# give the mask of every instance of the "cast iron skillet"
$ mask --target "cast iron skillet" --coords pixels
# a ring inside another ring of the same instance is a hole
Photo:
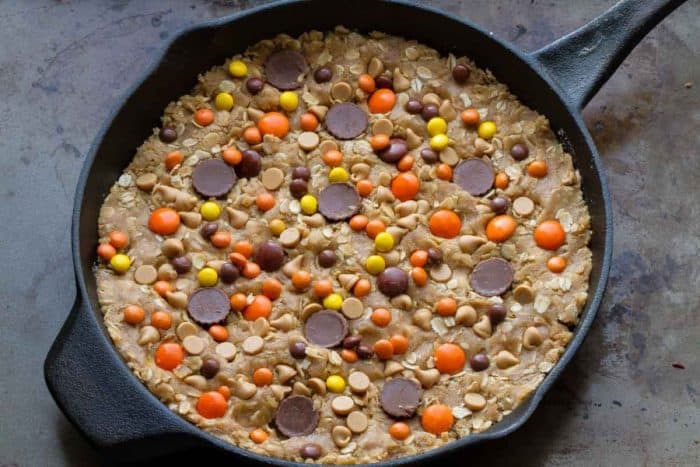
[[[583,341],[600,303],[610,266],[612,243],[612,215],[609,195],[598,154],[579,112],[645,34],[684,0],[624,0],[586,26],[531,54],[522,52],[470,22],[454,18],[436,10],[402,2],[355,0],[348,9],[333,1],[315,0],[299,2],[283,1],[198,25],[179,34],[141,81],[132,88],[101,129],[87,157],[77,187],[72,223],[72,247],[78,293],[72,310],[45,361],[45,379],[54,399],[73,424],[111,459],[134,460],[202,447],[255,463],[289,466],[299,464],[261,456],[228,444],[202,431],[169,410],[135,378],[112,344],[103,327],[92,269],[95,260],[98,210],[107,192],[132,158],[134,151],[158,124],[162,109],[171,101],[190,91],[199,73],[224,62],[225,58],[260,40],[280,32],[297,34],[309,29],[328,30],[339,24],[366,32],[375,29],[416,39],[441,51],[472,57],[480,67],[488,68],[525,103],[547,116],[582,176],[582,188],[591,213],[593,263],[589,299],[573,338],[560,360],[528,400],[486,432],[472,435],[427,453],[383,462],[385,466],[426,463],[438,455],[508,435],[526,421]]]

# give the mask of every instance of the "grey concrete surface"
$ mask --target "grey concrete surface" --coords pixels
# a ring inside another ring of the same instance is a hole
[[[467,453],[453,464],[670,466],[700,465],[700,267],[696,257],[700,246],[700,137],[700,0],[691,0],[668,18],[641,43],[584,112],[602,155],[615,204],[615,251],[612,275],[602,308],[585,344],[531,420],[513,436]],[[76,432],[57,409],[44,386],[41,367],[46,352],[71,307],[75,292],[69,248],[69,223],[75,184],[88,147],[109,109],[178,28],[201,20],[220,16],[254,5],[249,0],[181,0],[168,2],[115,0],[111,1],[0,1],[0,244],[2,263],[0,275],[0,466],[92,466],[105,462]],[[441,0],[430,3],[473,20],[524,49],[533,50],[593,18],[612,4],[613,0],[569,1],[516,0],[484,1]],[[681,362],[686,369],[672,368],[672,362]]]

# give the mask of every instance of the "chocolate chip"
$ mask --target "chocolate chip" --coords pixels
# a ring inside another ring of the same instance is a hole
[[[405,110],[410,114],[419,114],[423,110],[423,106],[421,102],[415,99],[408,100],[405,106]]]
[[[513,279],[513,272],[509,263],[503,259],[499,258],[491,258],[479,262],[472,271],[470,278],[471,287],[479,294],[487,297],[501,295],[511,286]]]
[[[325,118],[325,126],[330,133],[337,138],[345,140],[354,138],[366,131],[368,119],[366,112],[354,103],[344,102],[333,105],[328,111]]]
[[[464,161],[457,165],[453,172],[453,181],[459,185],[466,192],[474,196],[481,196],[490,190],[493,185],[494,177],[493,169],[490,164],[485,162],[481,159],[473,158]]]
[[[344,339],[342,344],[343,348],[348,349],[353,349],[357,347],[360,343],[361,341],[361,336],[357,335],[353,335],[349,336]]]
[[[305,358],[306,354],[306,344],[300,341],[299,342],[295,342],[290,345],[289,351],[293,358],[300,359]]]
[[[477,353],[470,358],[470,364],[471,368],[475,371],[484,371],[489,367],[490,363],[489,357],[485,354],[481,353]]]
[[[389,144],[390,145],[378,153],[379,157],[385,162],[390,163],[395,163],[399,161],[408,151],[408,146],[406,140],[399,138],[391,138]]]
[[[199,194],[205,197],[221,197],[227,194],[237,181],[237,176],[233,169],[221,159],[208,159],[199,162],[194,168],[192,174],[192,186]]]
[[[462,84],[466,82],[470,75],[470,69],[466,66],[462,64],[458,64],[453,68],[452,73],[453,78],[457,83]]]
[[[217,288],[208,287],[195,290],[190,296],[187,305],[187,310],[190,317],[199,324],[204,326],[218,323],[224,320],[227,316],[230,310],[230,305],[228,297],[223,291]]]
[[[387,76],[385,75],[380,75],[375,78],[375,87],[378,89],[392,89],[393,87],[393,80]]]
[[[214,359],[205,359],[202,363],[200,370],[200,372],[204,377],[208,379],[212,378],[217,375],[220,369],[220,366],[218,361]]]
[[[172,128],[168,127],[163,127],[159,132],[159,137],[162,142],[169,143],[174,142],[177,138],[178,136],[176,130]]]
[[[218,222],[205,222],[200,229],[200,233],[202,237],[208,239],[218,231],[219,227],[219,226]]]
[[[337,346],[343,341],[348,331],[348,325],[344,316],[336,311],[330,310],[322,310],[312,314],[308,317],[304,326],[304,333],[307,340],[312,343],[319,346],[329,348]]]
[[[290,90],[299,88],[307,70],[307,66],[305,58],[300,52],[291,50],[281,50],[272,53],[267,59],[264,65],[266,79],[272,85],[281,90]]]
[[[428,264],[433,266],[441,263],[443,259],[443,254],[441,250],[437,248],[433,247],[429,247],[427,251],[428,255]]]
[[[308,185],[305,180],[300,178],[296,178],[290,182],[289,187],[290,192],[294,198],[299,199],[305,195],[308,191]]]
[[[269,272],[278,270],[282,265],[285,257],[283,248],[277,243],[270,241],[268,241],[261,244],[257,249],[255,256],[255,260],[262,270]]]
[[[304,436],[313,432],[318,424],[319,416],[318,412],[313,408],[313,401],[309,397],[298,395],[293,395],[282,400],[278,406],[274,421],[277,429],[283,434],[288,437]]]
[[[299,452],[301,457],[311,459],[317,459],[321,456],[322,452],[321,448],[318,444],[310,443],[302,446]]]
[[[426,163],[431,164],[436,163],[438,160],[438,155],[435,151],[430,148],[423,148],[420,152],[420,154],[422,158]]]
[[[293,168],[292,173],[292,179],[304,179],[302,180],[308,181],[310,178],[311,172],[310,174],[310,169],[304,166],[298,166]]]
[[[510,148],[511,155],[515,160],[519,161],[523,160],[527,158],[529,154],[529,150],[527,146],[521,143],[517,143]]]
[[[408,274],[404,271],[396,267],[389,267],[380,273],[377,279],[377,287],[382,293],[389,297],[394,297],[405,293],[408,287]]]
[[[240,277],[240,273],[238,269],[234,264],[227,262],[222,265],[220,269],[219,275],[222,281],[223,282],[229,284],[234,282]]]
[[[354,215],[359,211],[361,204],[361,199],[354,186],[346,183],[334,183],[329,185],[320,192],[318,196],[318,210],[325,218],[331,221],[339,221],[347,219]]]
[[[240,163],[235,166],[235,171],[239,178],[249,178],[256,177],[261,171],[262,162],[260,154],[256,151],[251,149],[247,149],[242,152],[242,158]]]
[[[251,95],[256,95],[264,88],[264,83],[262,79],[255,77],[250,77],[246,82],[246,88]]]
[[[329,268],[333,266],[337,260],[337,255],[333,250],[327,249],[320,252],[318,256],[318,260],[319,266],[325,268]]]
[[[490,321],[493,326],[494,326],[504,321],[507,315],[507,310],[503,304],[492,304],[489,308],[487,313]]]
[[[430,119],[438,116],[439,114],[439,109],[437,105],[433,104],[426,104],[423,108],[421,112],[422,117],[425,121],[429,121]]]
[[[407,418],[411,417],[415,414],[420,403],[421,392],[420,387],[415,381],[406,378],[396,377],[386,382],[383,387],[379,396],[379,401],[382,408],[387,414],[395,418]]]
[[[506,198],[499,196],[495,196],[491,201],[490,205],[493,212],[497,214],[502,214],[506,212],[509,206],[509,202]]]
[[[373,351],[368,345],[360,344],[357,348],[356,352],[357,352],[358,357],[362,359],[369,359],[373,357],[374,356],[374,352]]]
[[[332,70],[328,67],[321,67],[316,69],[314,73],[314,80],[318,83],[324,83],[330,81],[332,78]]]
[[[183,274],[189,272],[192,266],[192,262],[188,257],[184,256],[180,256],[170,260],[173,267],[178,274]]]

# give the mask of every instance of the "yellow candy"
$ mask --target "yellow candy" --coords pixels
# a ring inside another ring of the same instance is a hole
[[[347,182],[350,177],[346,169],[339,167],[335,167],[329,171],[329,181],[332,183],[343,182]]]
[[[329,391],[336,393],[340,393],[344,391],[346,385],[345,381],[342,376],[336,375],[330,375],[326,380],[326,385]]]
[[[297,94],[291,91],[286,91],[281,94],[279,100],[280,105],[282,109],[288,112],[292,112],[297,109],[298,105],[298,98]]]
[[[241,78],[246,76],[248,70],[246,64],[240,60],[233,60],[229,65],[229,73],[233,76],[237,78]]]
[[[433,136],[441,134],[445,134],[447,130],[447,122],[442,118],[438,117],[434,117],[429,120],[427,124],[427,129],[430,136]]]
[[[115,254],[110,260],[110,264],[113,269],[118,273],[125,273],[129,268],[131,264],[131,260],[127,255],[123,254]]]
[[[218,275],[215,269],[209,267],[205,267],[198,272],[197,277],[199,284],[204,287],[210,287],[215,286],[218,280]]]
[[[384,270],[386,265],[384,258],[378,255],[372,255],[367,258],[365,266],[367,271],[371,274],[375,275],[380,273]]]
[[[221,214],[221,210],[217,203],[209,201],[202,204],[200,208],[200,213],[205,220],[209,221],[213,221],[219,218],[220,214]]]
[[[374,240],[375,244],[375,248],[377,251],[384,252],[390,251],[394,245],[394,238],[390,233],[386,232],[381,232],[376,235]]]
[[[444,134],[438,134],[431,137],[430,140],[430,147],[434,150],[439,151],[443,150],[448,146],[449,142],[449,138]]]
[[[341,296],[337,293],[333,293],[323,298],[323,305],[325,309],[339,310],[341,309],[343,300]]]
[[[231,94],[224,92],[220,92],[222,93],[217,94],[215,98],[215,107],[219,110],[225,110],[227,111],[232,109],[234,104],[234,99]]]
[[[305,214],[311,215],[315,213],[317,209],[317,199],[313,195],[307,194],[302,197],[300,201],[300,205],[302,210]]]
[[[270,220],[269,227],[270,231],[273,235],[278,236],[286,229],[286,224],[280,219],[275,219],[271,221]]]
[[[486,139],[490,139],[496,134],[497,130],[496,124],[492,121],[483,121],[478,127],[478,134],[480,138]]]

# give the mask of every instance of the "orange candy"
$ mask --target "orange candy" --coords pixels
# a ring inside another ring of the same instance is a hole
[[[537,245],[541,248],[549,250],[556,250],[564,244],[566,239],[566,235],[564,230],[560,223],[556,220],[547,220],[537,226],[534,231],[534,238]]]
[[[340,355],[343,360],[349,363],[353,363],[357,361],[359,357],[355,351],[350,349],[343,349]]]
[[[397,164],[397,166],[398,170],[402,172],[406,172],[412,169],[414,162],[414,158],[410,155],[406,155],[401,158]]]
[[[250,126],[244,130],[243,135],[243,139],[250,145],[254,145],[258,144],[262,142],[262,135],[259,129],[254,126]]]
[[[271,209],[275,206],[276,202],[275,197],[271,194],[266,192],[262,192],[257,195],[255,200],[257,208],[263,211],[267,211]]]
[[[560,273],[564,271],[566,267],[567,263],[566,259],[560,256],[556,256],[551,258],[547,262],[547,266],[550,271],[554,273]]]
[[[238,149],[234,148],[228,148],[223,150],[222,157],[225,162],[230,165],[236,165],[240,163],[242,159],[242,153]]]
[[[390,426],[389,430],[389,434],[395,439],[399,440],[403,440],[407,438],[411,434],[411,430],[408,424],[404,422],[395,422]]]
[[[162,297],[166,297],[167,293],[172,291],[174,289],[173,285],[169,282],[165,281],[158,281],[154,283],[153,288],[156,293]]]
[[[378,219],[374,219],[376,220],[369,221],[366,225],[365,229],[368,236],[373,239],[381,232],[385,231],[386,227],[383,221]]]
[[[299,290],[303,290],[309,287],[311,280],[311,276],[309,272],[300,270],[294,272],[291,277],[292,283],[295,288]]]
[[[135,325],[141,323],[144,319],[145,315],[145,311],[140,306],[134,305],[129,305],[123,310],[124,321],[131,325]]]
[[[494,182],[495,187],[499,189],[505,189],[507,188],[509,183],[509,179],[508,175],[504,172],[500,172],[496,174]]]
[[[164,208],[159,208],[152,212],[149,218],[148,225],[149,229],[153,232],[160,235],[169,235],[176,232],[180,224],[180,216],[173,208],[162,207]]]
[[[548,172],[548,168],[546,162],[542,160],[537,160],[530,163],[527,168],[527,171],[529,175],[535,178],[542,178],[546,176]]]
[[[422,287],[426,285],[428,281],[428,275],[425,269],[421,267],[414,267],[411,272],[411,274],[413,281],[418,287]]]
[[[224,326],[218,325],[213,325],[209,328],[208,332],[213,339],[218,342],[222,342],[227,340],[229,336],[229,332]]]
[[[179,151],[172,151],[166,155],[165,160],[165,165],[167,170],[171,170],[178,165],[182,163],[183,159],[183,154]]]
[[[262,287],[262,293],[271,300],[276,300],[281,295],[282,289],[282,284],[278,280],[274,278],[268,277],[263,280]]]
[[[284,114],[277,112],[267,112],[258,120],[258,128],[263,135],[270,134],[282,138],[289,132],[289,120]]]
[[[185,353],[183,347],[174,342],[165,342],[160,344],[155,353],[155,362],[158,367],[167,370],[172,370],[181,364],[184,359]]]
[[[367,74],[361,74],[358,79],[358,84],[359,88],[368,93],[372,93],[375,89],[375,80],[371,75]]]
[[[514,218],[506,214],[496,216],[489,220],[486,227],[486,235],[489,240],[497,243],[504,242],[510,238],[514,232],[517,226],[517,223]]]
[[[227,400],[230,399],[231,395],[231,391],[229,387],[227,386],[221,385],[215,390],[218,392]]]
[[[107,243],[102,243],[98,245],[97,252],[98,256],[104,261],[108,261],[116,254],[116,250],[111,244]]]
[[[342,163],[343,157],[341,152],[337,150],[332,149],[327,151],[322,155],[322,159],[327,166],[334,167],[338,166]]]
[[[243,276],[249,279],[255,278],[260,275],[261,269],[259,265],[255,263],[251,262],[247,262],[243,268],[242,273]]]
[[[464,352],[461,347],[451,343],[445,343],[438,346],[434,353],[435,367],[442,373],[454,374],[462,370],[466,361],[466,357]]]
[[[450,407],[442,404],[434,404],[425,409],[421,417],[421,425],[425,431],[433,434],[438,435],[449,430],[452,427],[454,420]]]
[[[254,371],[252,378],[253,382],[256,386],[265,386],[271,384],[273,380],[273,375],[272,371],[267,368],[259,368]]]
[[[257,444],[260,444],[264,442],[269,438],[269,434],[265,431],[259,428],[254,430],[249,434],[250,439]]]
[[[429,225],[431,232],[434,235],[444,238],[453,238],[460,234],[461,226],[461,219],[454,211],[443,209],[432,214],[429,220]]]
[[[129,238],[127,234],[121,231],[116,230],[109,233],[109,241],[112,246],[117,249],[122,249],[126,247],[129,242]]]
[[[392,110],[396,102],[396,94],[390,89],[383,88],[375,91],[370,97],[368,102],[368,106],[371,113],[386,113]]]
[[[411,255],[409,259],[412,266],[418,267],[422,267],[426,265],[429,258],[427,250],[415,250]]]
[[[479,123],[480,119],[480,115],[478,111],[474,108],[468,108],[461,112],[460,117],[463,123],[470,126],[475,126]]]
[[[324,279],[315,282],[314,287],[314,294],[320,298],[324,298],[332,293],[332,283],[328,279]]]
[[[448,181],[452,180],[453,175],[453,171],[451,167],[449,165],[445,164],[439,164],[436,169],[436,175],[439,179]]]
[[[365,296],[369,294],[371,290],[371,283],[366,279],[361,279],[356,282],[353,288],[353,293],[356,297],[360,298]]]
[[[363,230],[368,224],[368,217],[359,214],[352,217],[349,222],[350,227],[354,230],[357,231]]]
[[[388,147],[390,143],[390,139],[388,135],[380,134],[376,134],[378,135],[373,135],[370,139],[370,144],[374,151],[378,151],[382,150]]]
[[[411,172],[399,173],[394,177],[391,183],[391,190],[395,197],[401,201],[406,201],[415,198],[419,190],[420,183],[416,175]]]
[[[228,247],[231,242],[231,235],[227,232],[223,231],[219,231],[210,236],[210,241],[214,247],[222,249]]]
[[[439,315],[444,316],[452,316],[456,313],[457,305],[456,300],[450,297],[447,297],[439,299],[436,305],[436,310]]]
[[[370,195],[373,189],[373,184],[370,180],[366,179],[365,180],[361,180],[357,182],[356,187],[358,191],[359,194],[364,197],[368,196]]]
[[[165,330],[169,329],[172,323],[172,319],[170,314],[165,311],[160,310],[151,314],[150,321],[152,326],[158,329]]]
[[[389,340],[381,339],[376,341],[372,349],[377,357],[381,360],[387,360],[391,358],[394,353],[394,349],[392,344]]]
[[[245,258],[251,258],[254,248],[251,242],[245,241],[240,241],[235,244],[234,248],[234,252],[241,254]]]
[[[247,298],[245,294],[241,293],[234,293],[230,298],[230,304],[232,309],[236,311],[242,311],[246,307],[247,303]]]
[[[249,321],[254,321],[259,318],[267,318],[271,314],[272,308],[272,304],[269,298],[263,295],[256,295],[251,303],[246,306],[243,312],[244,318]]]
[[[194,115],[194,119],[197,124],[201,126],[207,126],[214,122],[215,115],[213,111],[207,108],[201,108],[196,111]]]
[[[229,259],[237,268],[242,270],[246,265],[248,262],[247,258],[242,254],[234,251],[234,252],[229,253]]]
[[[200,395],[196,405],[197,412],[203,417],[208,419],[215,418],[219,418],[225,415],[228,405],[226,398],[219,391],[208,391]]]
[[[409,344],[408,340],[405,336],[401,335],[394,335],[388,340],[392,345],[394,354],[401,354],[405,353],[408,349]]]
[[[390,311],[385,308],[377,308],[372,311],[371,318],[372,322],[377,326],[381,327],[385,327],[391,322],[392,318]]]
[[[307,112],[300,115],[300,127],[305,131],[312,131],[316,129],[319,123],[318,119],[313,113]]]

